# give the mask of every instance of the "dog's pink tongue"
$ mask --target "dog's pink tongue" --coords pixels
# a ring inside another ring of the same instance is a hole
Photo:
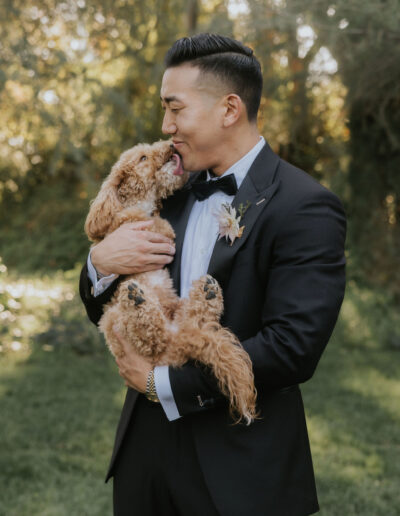
[[[177,163],[176,169],[174,170],[173,175],[182,175],[184,172],[182,165],[180,156],[179,155],[175,153],[174,155],[173,153],[173,159],[174,157]]]

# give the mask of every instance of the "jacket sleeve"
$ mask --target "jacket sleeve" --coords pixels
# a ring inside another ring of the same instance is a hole
[[[304,382],[312,376],[337,320],[345,291],[345,264],[344,249],[346,229],[345,215],[339,199],[326,189],[319,189],[317,193],[306,196],[290,209],[280,222],[274,240],[271,260],[268,266],[268,277],[262,309],[261,328],[258,333],[242,342],[252,361],[258,397],[271,391]],[[207,369],[189,362],[180,368],[169,367],[171,386],[180,415],[201,411],[219,404],[221,397],[215,378]],[[264,249],[264,256],[271,254]]]
[[[92,295],[92,284],[88,276],[87,264],[85,264],[82,269],[80,277],[79,290],[81,298],[85,306],[88,317],[95,325],[97,325],[103,313],[103,305],[110,301],[119,283],[125,276],[120,276],[101,294],[95,297]]]

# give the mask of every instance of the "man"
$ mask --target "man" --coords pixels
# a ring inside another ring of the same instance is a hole
[[[345,278],[344,242],[345,238],[345,219],[341,203],[335,196],[305,173],[280,159],[258,133],[256,121],[262,89],[261,68],[251,49],[232,39],[218,35],[201,34],[176,41],[166,55],[166,68],[161,85],[161,100],[165,114],[161,130],[172,138],[185,170],[194,171],[188,187],[165,201],[161,215],[171,223],[176,233],[176,251],[167,239],[146,229],[146,223],[126,224],[107,237],[93,249],[81,276],[81,294],[91,320],[96,323],[122,275],[168,266],[177,291],[186,296],[192,280],[207,272],[217,279],[223,289],[225,305],[222,323],[236,334],[252,360],[261,418],[250,425],[233,425],[228,412],[228,406],[209,370],[190,361],[181,368],[156,367],[154,371],[147,361],[130,350],[129,344],[121,340],[127,356],[117,361],[121,373],[129,387],[119,426],[108,476],[114,476],[114,510],[116,515],[141,515],[303,516],[319,511],[301,393],[298,385],[311,377],[334,327],[344,294]],[[243,234],[232,242],[217,238],[219,224],[214,213],[225,202],[248,207],[239,224],[244,226]],[[207,180],[215,182],[206,199],[199,191],[198,183]],[[218,180],[223,175],[238,191],[220,190]]]

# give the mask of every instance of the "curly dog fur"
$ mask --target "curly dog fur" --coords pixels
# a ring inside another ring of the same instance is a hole
[[[130,275],[119,285],[111,301],[106,304],[99,326],[113,355],[121,355],[121,349],[112,329],[115,322],[120,326],[123,337],[130,342],[141,355],[150,359],[153,365],[181,366],[191,358],[210,367],[218,381],[221,392],[229,399],[230,413],[237,423],[243,420],[249,425],[256,417],[256,395],[251,360],[233,333],[221,326],[219,322],[223,309],[222,291],[215,279],[208,275],[194,281],[187,299],[179,298],[174,289],[168,270],[164,269]],[[158,216],[162,200],[184,185],[190,175],[186,172],[176,174],[179,157],[174,151],[171,141],[160,141],[153,144],[139,144],[123,153],[103,183],[97,197],[92,201],[85,225],[85,230],[90,240],[97,243],[125,222],[152,220],[154,225],[149,229],[174,239],[175,235],[170,223]]]

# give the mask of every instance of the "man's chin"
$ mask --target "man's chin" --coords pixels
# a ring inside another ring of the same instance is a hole
[[[200,172],[204,170],[204,168],[192,168],[188,170],[185,167],[184,169],[185,171],[192,175]]]
[[[191,174],[197,173],[202,171],[205,168],[200,168],[194,163],[192,164],[186,160],[185,161],[182,157],[182,167],[185,172],[189,172]]]
[[[190,163],[188,159],[183,156],[181,152],[178,152],[175,148],[175,152],[180,156],[182,167],[184,172],[188,172],[192,174],[199,172],[205,169],[203,166],[203,168],[199,168],[199,166],[194,163]]]

